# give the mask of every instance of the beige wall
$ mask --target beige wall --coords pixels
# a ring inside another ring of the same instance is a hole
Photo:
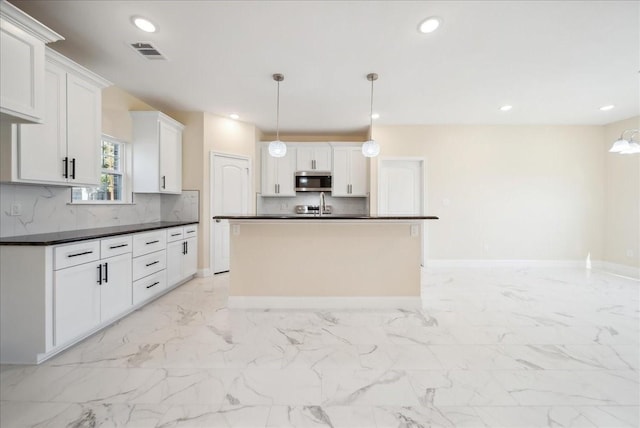
[[[112,86],[102,90],[102,132],[106,134],[128,142],[132,142],[132,120],[129,111],[139,110],[144,111],[155,110],[154,108],[123,90],[116,86]]]
[[[606,203],[604,228],[605,232],[604,253],[604,260],[608,262],[640,269],[640,155],[621,155],[606,152]],[[634,118],[610,124],[605,127],[604,138],[604,149],[608,150],[614,141],[618,139],[623,130],[640,128],[640,116]],[[624,136],[630,138],[629,133]]]
[[[200,190],[200,208],[198,269],[205,270],[210,269],[210,225],[212,214],[210,210],[210,153],[214,152],[248,157],[255,169],[255,144],[256,138],[259,134],[254,125],[207,113],[199,112],[171,112],[171,116],[185,125],[185,131],[183,135],[183,189]],[[252,188],[251,206],[251,213],[255,212],[255,200]]]
[[[427,233],[427,252],[429,259],[488,259],[585,260],[590,253],[593,259],[601,259],[603,246],[604,188],[603,126],[380,126],[374,128],[374,136],[381,146],[381,157],[407,156],[422,157],[426,162],[426,214],[440,216],[440,220],[429,223]],[[371,213],[377,212],[378,161],[371,162]]]

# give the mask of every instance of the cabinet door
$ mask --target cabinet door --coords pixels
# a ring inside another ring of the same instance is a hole
[[[30,125],[18,125],[18,179],[23,180],[56,183],[66,183],[68,179],[64,178],[64,161],[67,151],[66,138],[67,134],[66,99],[66,73],[63,69],[52,64],[48,63],[45,75],[46,81],[45,87],[46,93],[43,124]]]
[[[182,165],[182,135],[181,131],[170,125],[160,120],[159,126],[160,150],[160,193],[181,193],[182,189],[181,173]]]
[[[38,123],[43,119],[44,111],[44,74],[45,64],[44,43],[21,29],[3,19],[0,22],[0,52],[2,52],[2,61],[0,61],[0,112],[16,118],[20,121],[24,120]]]
[[[100,286],[98,282],[100,278],[98,269],[100,262],[92,262],[68,268],[55,271],[54,276],[54,345],[59,346],[83,334],[96,326],[100,323]]]
[[[101,317],[101,321],[107,321],[121,314],[132,306],[132,262],[131,253],[125,254],[101,260],[103,280],[100,287]]]
[[[350,154],[350,181],[351,187],[349,196],[367,196],[368,190],[368,177],[367,158],[362,153],[360,147],[351,149]]]
[[[261,190],[262,196],[277,196],[277,175],[278,159],[269,155],[267,145],[263,145],[261,152]]]
[[[349,196],[348,192],[350,183],[349,171],[350,161],[350,148],[333,148],[333,163],[332,186],[332,196]]]
[[[277,159],[277,170],[278,196],[296,196],[295,185],[296,152],[296,148],[289,146],[286,156]]]
[[[176,241],[168,244],[166,256],[167,258],[166,266],[167,276],[167,285],[170,287],[181,281],[183,278],[183,267],[185,255],[183,254],[184,250],[183,241]]]
[[[297,147],[296,154],[296,171],[309,171],[314,169],[314,151],[313,147],[308,147],[301,145]]]
[[[101,121],[101,91],[94,85],[71,74],[67,74],[67,154],[69,158],[69,182],[75,185],[88,185],[95,186],[99,184],[100,177]]]
[[[197,270],[197,238],[186,239],[186,253],[184,257],[183,272],[183,278],[185,278],[196,274]]]
[[[322,171],[331,171],[332,163],[332,156],[331,147],[327,145],[328,146],[317,146],[314,150],[314,161],[315,170]]]

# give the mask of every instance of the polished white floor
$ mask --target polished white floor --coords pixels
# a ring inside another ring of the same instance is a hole
[[[0,376],[0,427],[323,427],[638,427],[640,423],[640,283],[603,273],[568,269],[439,269],[427,273],[423,293],[426,310],[226,310],[227,280],[225,276],[194,280],[40,366],[2,366]]]

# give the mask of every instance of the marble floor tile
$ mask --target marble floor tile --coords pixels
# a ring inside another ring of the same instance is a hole
[[[525,428],[538,427],[640,427],[640,287],[637,281],[581,269],[500,268],[432,269],[423,272],[423,309],[278,310],[226,308],[230,276],[226,275],[194,279],[38,366],[0,365],[0,427],[141,427],[364,427],[368,428],[469,427]]]

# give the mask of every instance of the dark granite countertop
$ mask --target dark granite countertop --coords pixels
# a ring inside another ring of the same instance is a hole
[[[324,221],[339,220],[364,220],[387,221],[424,220],[437,220],[440,218],[436,216],[375,216],[353,215],[343,215],[338,214],[334,215],[326,215],[322,216],[312,215],[265,215],[243,216],[214,216],[213,220],[220,220],[224,219],[229,220],[292,220],[296,221],[301,220],[320,220]]]
[[[44,246],[61,244],[127,234],[194,224],[198,224],[198,221],[161,221],[150,223],[136,224],[97,228],[74,230],[49,233],[6,237],[0,238],[0,245]]]

